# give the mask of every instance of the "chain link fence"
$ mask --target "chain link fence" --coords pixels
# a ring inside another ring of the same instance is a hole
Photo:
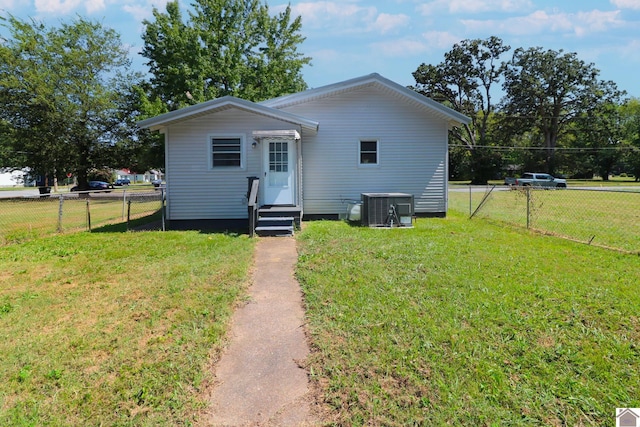
[[[29,197],[0,199],[0,246],[53,234],[87,230],[91,231],[106,225],[126,223],[128,229],[139,226],[139,222],[144,223],[147,230],[164,230],[164,188],[136,191],[82,192],[64,193]]]
[[[449,190],[449,208],[470,214],[470,218],[482,218],[506,223],[539,232],[602,247],[640,254],[640,188],[619,189],[615,187],[596,189],[587,188],[547,189],[528,187],[514,187],[510,189],[502,186],[495,186],[485,188],[471,187],[467,189]]]

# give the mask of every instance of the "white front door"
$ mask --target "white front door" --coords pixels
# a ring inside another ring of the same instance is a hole
[[[265,162],[264,169],[264,205],[294,205],[295,170],[296,158],[296,146],[295,141],[284,139],[272,139],[271,138],[263,140],[264,150],[264,158]]]

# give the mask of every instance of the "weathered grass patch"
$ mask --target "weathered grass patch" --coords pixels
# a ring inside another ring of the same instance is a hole
[[[212,354],[218,351],[233,305],[244,293],[252,257],[253,242],[244,236],[188,232],[84,233],[46,238],[0,248],[0,372],[4,373],[0,387],[0,425],[187,425],[203,405],[199,395],[208,378],[206,366]]]
[[[313,222],[299,235],[300,257],[297,273],[305,294],[313,346],[310,368],[338,425],[600,425],[614,424],[615,407],[640,407],[640,329],[638,284],[640,280],[639,258],[557,239],[498,227],[452,214],[446,219],[421,219],[413,230],[383,230],[354,227],[338,222]]]

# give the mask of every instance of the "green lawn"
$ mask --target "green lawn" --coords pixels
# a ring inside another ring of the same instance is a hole
[[[312,353],[306,365],[327,409],[327,421],[336,425],[614,425],[615,407],[640,407],[640,297],[636,288],[640,280],[640,262],[638,257],[478,221],[453,212],[445,219],[419,219],[414,229],[369,229],[335,221],[308,222],[298,235],[299,261],[296,272],[305,294]],[[255,241],[243,235],[184,232],[121,233],[122,224],[94,232],[54,236],[0,247],[0,373],[0,425],[196,425],[212,377],[209,365],[220,351],[232,308],[245,296]]]
[[[190,425],[204,405],[203,389],[212,378],[208,366],[221,348],[229,317],[235,305],[244,295],[252,258],[254,242],[245,236],[188,232],[103,232],[124,227],[112,225],[101,232],[61,235],[0,247],[0,371],[3,379],[0,383],[0,426],[161,425]]]
[[[86,199],[75,197],[64,197],[61,206],[60,197],[0,199],[0,245],[18,242],[62,232],[85,230],[89,229],[89,219],[92,228],[109,223],[126,221],[129,208],[127,201],[131,199],[130,215],[132,219],[158,212],[161,207],[160,193],[150,189],[146,188],[135,191],[127,190],[127,198],[124,199],[121,191],[115,191],[108,194],[94,195]]]
[[[615,425],[615,407],[640,407],[640,295],[636,287],[640,280],[640,258],[553,238],[474,221],[452,212],[447,219],[420,219],[413,230],[390,230],[353,227],[341,222],[311,222],[299,236],[300,260],[296,271],[305,295],[313,349],[309,369],[328,406],[330,419],[337,425]]]
[[[570,188],[566,190],[519,189],[508,191],[493,191],[481,209],[476,213],[476,217],[499,221],[543,232],[597,245],[640,254],[640,229],[637,225],[640,221],[640,191],[601,191]],[[486,195],[481,192],[473,192],[470,199],[468,191],[449,191],[449,209],[467,214],[475,210]]]

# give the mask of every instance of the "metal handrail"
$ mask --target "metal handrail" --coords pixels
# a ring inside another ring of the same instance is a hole
[[[248,207],[249,231],[250,237],[254,237],[258,218],[258,202],[259,178],[255,177],[248,177],[248,195],[247,193]]]

